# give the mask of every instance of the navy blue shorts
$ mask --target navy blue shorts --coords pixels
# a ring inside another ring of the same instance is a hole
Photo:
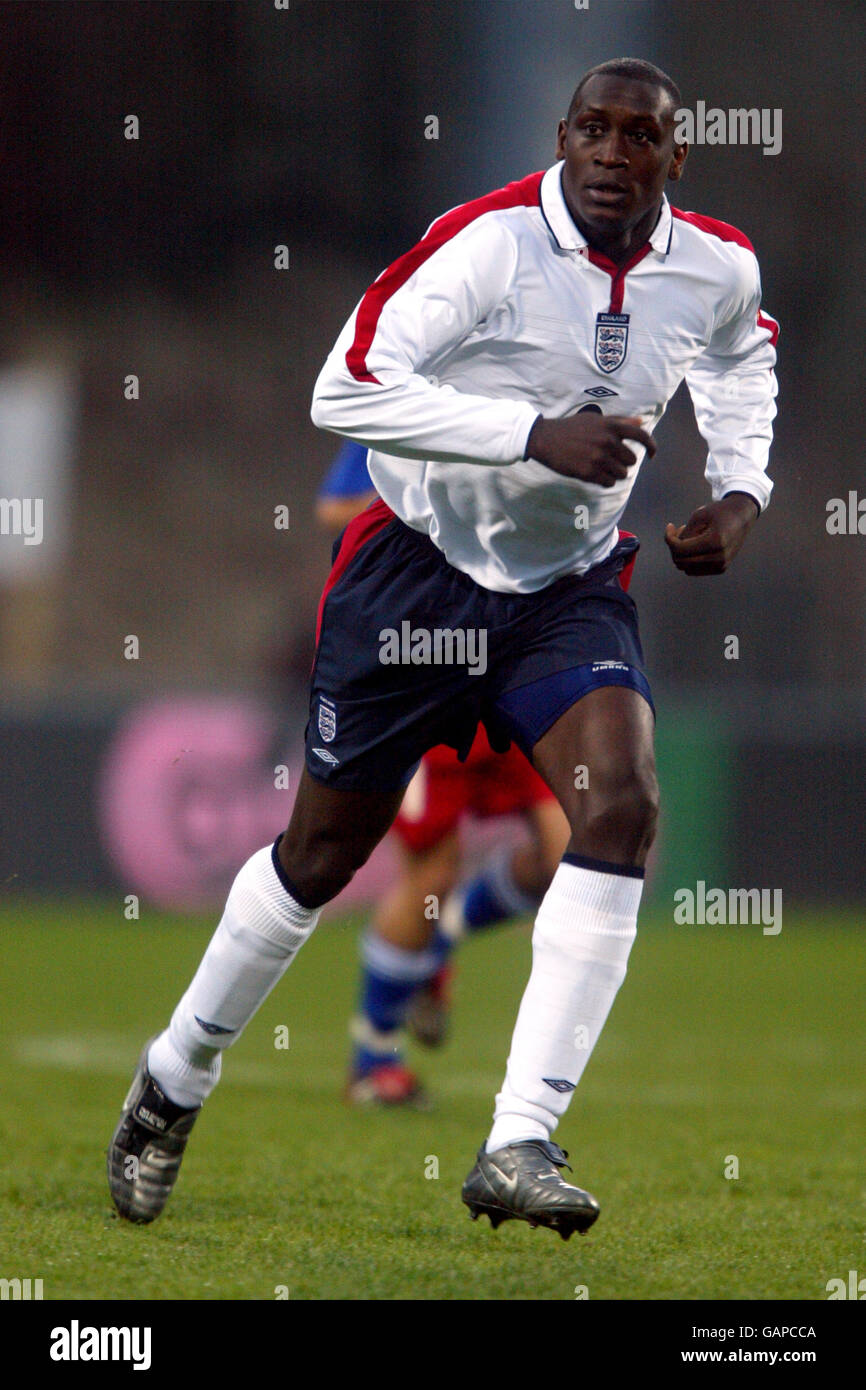
[[[450,564],[426,535],[410,529],[378,499],[348,526],[335,546],[333,568],[320,601],[316,653],[311,682],[310,716],[305,735],[307,768],[317,780],[344,789],[396,789],[407,784],[425,751],[439,744],[450,745],[465,759],[481,720],[495,749],[504,751],[513,739],[528,757],[534,745],[565,711],[592,688],[617,684],[636,690],[653,706],[640,643],[635,605],[625,589],[639,542],[623,533],[610,557],[583,576],[567,576],[532,594],[492,593]]]

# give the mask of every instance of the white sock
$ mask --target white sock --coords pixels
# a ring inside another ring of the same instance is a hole
[[[185,1106],[201,1105],[219,1079],[223,1049],[234,1043],[316,926],[321,909],[307,909],[294,900],[275,869],[272,846],[254,853],[235,878],[221,920],[190,985],[174,1011],[169,1027],[150,1045],[147,1068],[173,1102]]]
[[[627,960],[636,932],[636,920],[644,879],[561,862],[539,909],[533,934],[533,966],[515,1025],[505,1081],[496,1101],[493,1128],[485,1146],[488,1152],[526,1138],[548,1139],[565,1112],[626,973]]]

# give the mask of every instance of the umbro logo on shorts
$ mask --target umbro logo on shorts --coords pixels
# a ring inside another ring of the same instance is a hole
[[[557,1092],[562,1093],[573,1091],[576,1085],[565,1079],[560,1079],[542,1078],[544,1082]]]
[[[328,750],[321,748],[313,748],[313,753],[322,760],[328,763],[335,765],[339,764],[339,759]]]

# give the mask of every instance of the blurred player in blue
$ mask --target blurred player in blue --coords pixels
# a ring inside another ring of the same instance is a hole
[[[569,819],[570,839],[534,921],[531,965],[491,1126],[461,1191],[470,1213],[554,1229],[564,1238],[587,1230],[600,1215],[597,1199],[562,1176],[568,1157],[553,1139],[625,977],[658,810],[653,706],[627,574],[639,544],[618,527],[642,464],[658,452],[652,432],[684,380],[707,451],[703,470],[710,494],[682,525],[668,524],[662,538],[677,569],[694,579],[725,573],[771,498],[767,469],[775,406],[776,322],[762,310],[759,265],[749,238],[726,222],[671,206],[664,189],[683,174],[688,147],[675,136],[682,97],[671,77],[645,61],[625,58],[591,68],[580,80],[557,130],[555,164],[448,211],[370,286],[349,317],[315,384],[313,423],[364,445],[378,499],[346,527],[319,608],[304,772],[287,832],[240,868],[212,943],[165,1031],[144,1050],[108,1153],[109,1183],[117,1209],[130,1220],[153,1221],[169,1196],[192,1125],[220,1074],[221,1058],[314,929],[322,906],[338,894],[391,826],[422,756],[444,742],[465,758],[482,723],[495,750],[516,743],[551,789]]]
[[[367,465],[368,448],[347,439],[341,447],[322,483],[317,496],[316,507],[316,518],[326,532],[336,538],[355,517],[377,498],[377,493],[370,477]]]
[[[439,1047],[447,1034],[453,948],[460,938],[522,914],[535,913],[562,856],[569,834],[568,822],[549,788],[515,745],[505,753],[495,753],[481,727],[464,761],[445,744],[426,753],[410,784],[392,829],[400,860],[399,876],[379,903],[361,943],[362,979],[358,1008],[351,1025],[353,1052],[346,1096],[355,1103],[425,1107],[429,1100],[403,1054],[403,1028],[424,1046]],[[367,469],[367,449],[349,440],[343,444],[317,495],[316,516],[323,529],[336,536],[377,497]],[[460,863],[460,821],[469,813],[482,818],[522,816],[529,832],[529,841],[512,849],[507,843],[492,852],[480,872],[457,892]]]

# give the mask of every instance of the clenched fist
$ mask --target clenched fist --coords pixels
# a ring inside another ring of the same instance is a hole
[[[528,439],[526,455],[562,475],[609,488],[625,477],[637,461],[634,451],[628,448],[624,441],[632,440],[644,446],[651,458],[656,453],[656,444],[651,435],[643,429],[639,418],[610,416],[588,411],[560,420],[540,418],[535,422]]]
[[[691,576],[709,575],[723,573],[741,547],[760,510],[757,502],[748,493],[732,492],[719,501],[698,508],[685,525],[678,528],[669,522],[665,531],[665,539],[677,568]]]

